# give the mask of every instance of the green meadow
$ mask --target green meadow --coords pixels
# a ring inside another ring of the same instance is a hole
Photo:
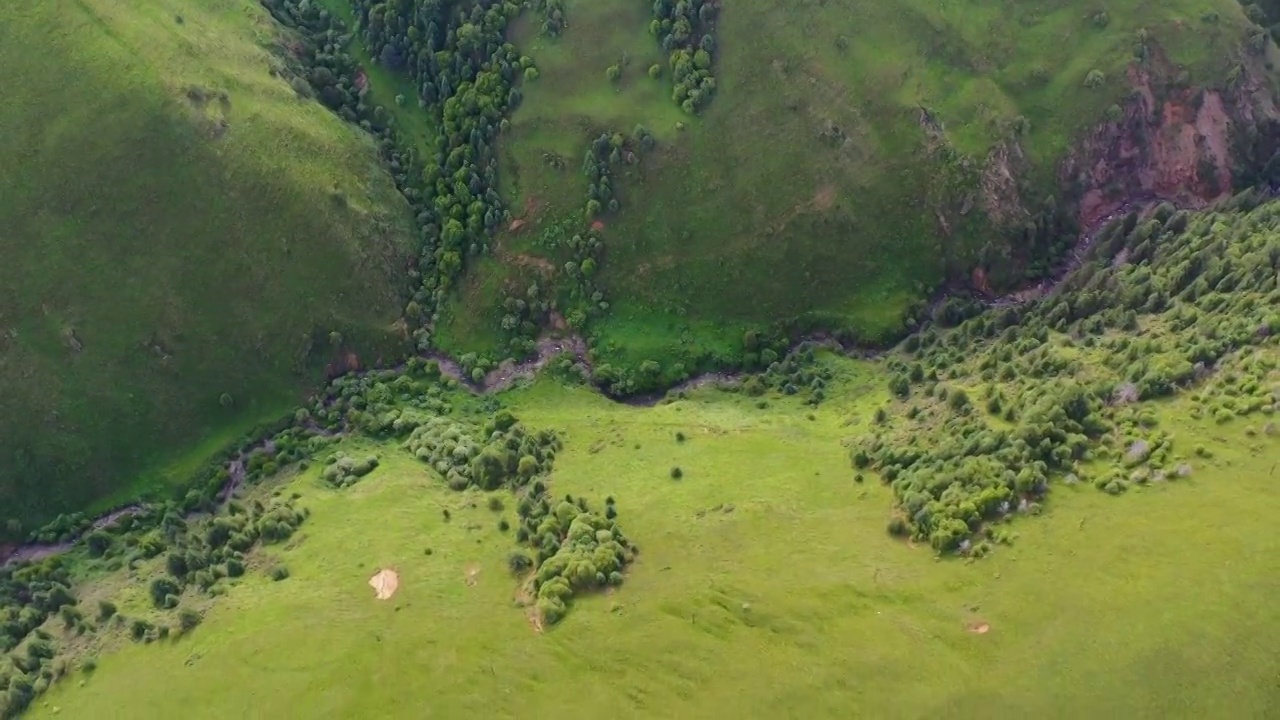
[[[252,556],[251,567],[288,566],[291,576],[279,583],[253,571],[209,607],[203,624],[184,638],[102,652],[95,672],[65,679],[39,700],[31,717],[373,717],[540,716],[705,717],[993,717],[1260,717],[1276,705],[1280,627],[1269,601],[1280,588],[1280,543],[1268,529],[1280,505],[1274,489],[1278,439],[1188,418],[1183,400],[1159,406],[1160,419],[1180,443],[1212,441],[1214,458],[1196,462],[1192,476],[1113,497],[1086,486],[1054,486],[1041,516],[1013,520],[1016,542],[981,560],[940,559],[928,548],[893,539],[883,531],[893,495],[873,477],[856,483],[844,442],[864,430],[870,410],[885,400],[883,369],[878,364],[833,359],[838,397],[816,409],[776,397],[764,411],[739,395],[708,389],[651,409],[614,404],[587,390],[543,379],[499,398],[530,427],[556,429],[566,442],[550,481],[552,493],[616,498],[620,524],[641,550],[621,588],[576,599],[566,620],[542,633],[534,630],[505,562],[512,540],[496,527],[514,503],[495,513],[479,490],[455,493],[397,446],[347,440],[380,455],[383,465],[348,490],[331,490],[310,470],[254,491],[295,494],[313,514],[290,544]],[[130,617],[149,612],[144,590],[109,576],[86,586],[84,598],[107,592]],[[379,602],[366,581],[383,567],[400,573],[399,591]]]

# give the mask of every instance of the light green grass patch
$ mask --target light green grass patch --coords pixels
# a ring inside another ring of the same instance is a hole
[[[514,541],[500,535],[482,494],[451,494],[419,464],[387,446],[381,468],[345,492],[322,488],[313,471],[283,486],[314,512],[292,550],[272,552],[293,574],[280,584],[255,576],[230,591],[191,638],[108,654],[83,689],[64,682],[42,699],[33,716],[110,717],[286,714],[292,717],[463,715],[510,717],[607,714],[623,717],[937,716],[1257,716],[1274,705],[1280,625],[1270,621],[1269,600],[1280,587],[1280,544],[1267,529],[1276,501],[1269,476],[1277,441],[1187,421],[1181,404],[1165,405],[1162,415],[1179,438],[1214,437],[1216,459],[1197,462],[1192,478],[1139,489],[1116,499],[1088,487],[1054,487],[1044,517],[1015,520],[1018,542],[977,563],[944,560],[891,539],[883,530],[892,494],[872,478],[856,484],[842,442],[883,398],[884,376],[876,365],[840,361],[843,400],[814,410],[787,398],[760,412],[745,398],[708,390],[654,409],[616,405],[585,389],[566,389],[544,380],[504,398],[529,427],[557,429],[567,442],[552,479],[553,493],[616,498],[623,528],[642,550],[620,590],[578,599],[563,624],[537,635],[515,602],[518,587],[503,565]],[[366,580],[383,566],[400,572],[401,588],[392,601],[376,602]]]

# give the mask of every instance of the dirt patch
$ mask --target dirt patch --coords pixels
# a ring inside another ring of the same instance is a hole
[[[815,210],[824,211],[829,209],[834,205],[836,198],[836,191],[833,185],[826,185],[818,190],[811,202],[812,206]]]
[[[472,565],[468,566],[465,572],[465,584],[469,587],[475,586],[478,582],[478,577],[482,569],[477,565]]]
[[[394,595],[398,588],[399,581],[398,574],[393,570],[387,569],[383,569],[369,579],[368,584],[375,589],[375,595],[378,600],[385,600],[389,599]]]
[[[982,621],[969,622],[966,628],[970,633],[982,635],[990,632],[991,628],[989,623]]]
[[[506,255],[501,255],[502,259],[512,264],[522,267],[533,269],[545,275],[549,275],[554,274],[556,267],[550,260],[542,257],[521,253]]]
[[[518,232],[527,225],[527,221],[524,219],[515,219],[510,224],[508,228],[508,233],[516,233]]]
[[[1241,128],[1254,124],[1249,119],[1275,111],[1259,98],[1240,93],[1232,94],[1206,88],[1188,88],[1171,85],[1167,80],[1176,74],[1162,54],[1156,53],[1151,63],[1131,66],[1126,77],[1133,91],[1118,116],[1100,125],[1064,162],[1060,175],[1065,185],[1079,192],[1079,222],[1086,231],[1136,198],[1149,198],[1196,210],[1230,195],[1233,179],[1232,149]]]

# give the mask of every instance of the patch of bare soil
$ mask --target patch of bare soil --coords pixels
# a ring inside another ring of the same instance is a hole
[[[482,569],[477,565],[473,564],[473,565],[468,566],[465,572],[465,584],[469,587],[475,586],[478,581],[478,577]]]
[[[394,595],[398,588],[399,581],[398,574],[393,570],[387,569],[383,569],[369,579],[368,584],[375,589],[375,595],[378,600],[385,600],[389,599]]]
[[[969,622],[966,628],[970,633],[977,634],[986,634],[992,629],[989,623],[982,621]]]
[[[834,204],[836,197],[836,192],[834,186],[830,185],[826,185],[819,189],[812,201],[812,207],[817,210],[821,211],[830,209]]]

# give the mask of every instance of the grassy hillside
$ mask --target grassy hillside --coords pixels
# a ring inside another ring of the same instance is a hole
[[[581,171],[584,150],[599,133],[631,135],[639,124],[653,134],[657,145],[610,175],[621,210],[601,213],[604,254],[596,279],[610,306],[592,327],[601,360],[633,368],[645,359],[691,366],[709,353],[700,325],[720,325],[740,340],[742,329],[796,318],[874,341],[901,331],[905,314],[948,274],[966,274],[983,256],[998,266],[1019,252],[1001,228],[1019,227],[1044,209],[1047,196],[1063,194],[1052,174],[1070,147],[1130,92],[1124,73],[1139,44],[1160,48],[1193,85],[1222,86],[1247,34],[1247,21],[1234,0],[1129,1],[1102,5],[1078,2],[937,2],[921,0],[814,2],[747,0],[720,5],[713,22],[715,94],[700,115],[689,115],[674,102],[667,55],[648,31],[650,5],[623,0],[565,1],[566,27],[557,38],[543,33],[540,13],[525,13],[513,26],[509,39],[537,64],[538,77],[523,84],[524,99],[502,137],[502,186],[512,214],[528,222],[498,240],[500,263],[482,263],[446,312],[439,339],[450,350],[488,352],[499,345],[500,299],[480,288],[550,283],[565,259],[547,251],[538,234],[572,215],[580,224],[589,184]],[[1010,161],[1022,207],[987,208],[979,191],[992,149],[1015,140],[1026,155]],[[539,275],[530,259],[544,256],[554,261]],[[730,349],[741,360],[741,341]]]
[[[0,642],[13,668],[0,667],[0,712],[36,700],[36,716],[234,715],[273,712],[305,717],[454,715],[793,716],[1261,716],[1280,700],[1274,681],[1280,625],[1266,607],[1280,585],[1274,517],[1280,398],[1280,202],[1247,192],[1214,211],[1192,214],[1165,207],[1109,225],[1082,266],[1049,296],[915,334],[883,357],[863,361],[805,348],[761,374],[676,393],[652,408],[615,404],[578,380],[568,359],[550,362],[544,376],[498,395],[473,395],[425,362],[340,380],[298,416],[299,422],[253,451],[237,499],[216,514],[183,518],[176,505],[149,507],[116,529],[92,534],[66,557],[0,572]],[[385,570],[399,575],[396,594],[379,601],[367,583]]]
[[[14,79],[0,116],[0,357],[0,523],[12,516],[30,524],[97,499],[185,480],[186,453],[202,440],[201,455],[259,422],[289,410],[340,348],[371,362],[399,351],[391,326],[400,313],[403,264],[413,251],[407,208],[381,170],[368,137],[297,94],[274,72],[276,28],[253,0],[162,0],[140,4],[91,0],[9,3],[0,9],[0,63]]]

